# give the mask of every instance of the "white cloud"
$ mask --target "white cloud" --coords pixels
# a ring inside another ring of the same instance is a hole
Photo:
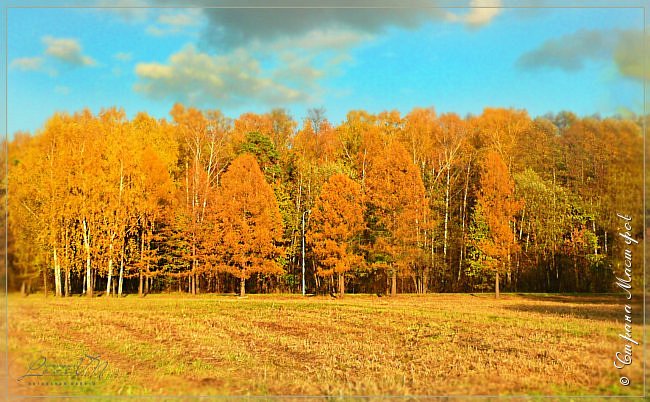
[[[97,65],[96,61],[92,58],[83,54],[81,45],[77,39],[69,38],[58,38],[50,36],[45,36],[41,38],[45,48],[42,56],[26,57],[14,59],[10,64],[10,68],[23,71],[34,71],[47,73],[51,76],[55,76],[59,73],[55,70],[48,61],[54,59],[70,66],[93,66]]]
[[[212,8],[203,10],[208,21],[203,32],[204,41],[218,47],[235,48],[259,41],[269,43],[288,37],[295,38],[303,37],[311,32],[325,32],[329,31],[356,32],[369,35],[378,35],[393,27],[407,29],[415,29],[428,22],[445,19],[445,13],[443,9],[429,7],[397,8],[348,8],[342,7],[304,8],[304,1],[296,0],[284,1],[272,0],[267,2],[267,6],[277,5],[282,7],[276,8],[256,9],[244,8],[253,5],[252,1],[242,0],[238,3],[243,8]],[[338,0],[339,5],[351,5],[345,2]],[[363,1],[365,6],[371,3]]]
[[[313,90],[317,88],[316,82],[327,74],[326,70],[315,66],[312,56],[299,55],[293,52],[285,51],[278,56],[283,67],[273,71],[273,78],[285,82],[290,82],[303,87],[309,87]]]
[[[465,20],[468,25],[475,26],[481,26],[489,23],[495,17],[502,11],[498,8],[475,8],[466,16]]]
[[[186,33],[192,28],[199,26],[204,20],[202,9],[189,9],[182,11],[163,11],[158,17],[155,24],[151,24],[146,28],[145,32],[150,35],[155,36],[163,36]]]
[[[313,102],[321,98],[325,90],[322,86],[323,80],[339,73],[345,63],[352,61],[349,50],[360,43],[372,39],[372,35],[343,29],[314,30],[299,36],[283,35],[270,42],[257,40],[217,55],[212,55],[197,49],[190,44],[170,57],[166,63],[138,63],[135,71],[139,80],[134,89],[153,98],[164,97],[197,104],[217,104],[223,106],[234,106],[253,103],[276,106],[297,103]]]
[[[291,9],[250,10],[246,9],[210,9],[179,12],[162,11],[145,29],[148,34],[158,36],[190,32],[197,27],[202,29],[202,42],[209,50],[189,45],[172,55],[166,62],[138,63],[135,70],[138,81],[134,87],[136,91],[155,99],[165,98],[202,105],[231,106],[254,103],[269,104],[307,103],[320,99],[326,90],[322,85],[327,78],[338,74],[353,60],[350,49],[373,40],[383,34],[389,26],[414,30],[429,21],[446,21],[459,23],[471,28],[489,24],[501,11],[501,4],[501,0],[473,0],[468,4],[473,7],[453,13],[440,9],[379,9],[375,10]]]
[[[158,22],[161,24],[173,26],[181,26],[179,27],[198,25],[202,20],[202,13],[201,9],[189,9],[182,12],[169,12],[161,14],[158,18]]]
[[[192,45],[188,45],[171,56],[166,64],[156,63],[137,63],[135,71],[140,81],[135,86],[135,90],[153,98],[168,98],[192,104],[203,104],[218,103],[222,105],[234,106],[254,102],[265,104],[290,103],[306,100],[310,96],[303,91],[301,86],[292,86],[275,78],[284,74],[287,66],[279,66],[269,71],[264,71],[257,60],[247,50],[240,48],[224,55],[210,55],[199,51]]]
[[[46,36],[41,39],[46,46],[45,53],[67,64],[75,66],[94,66],[97,64],[95,60],[90,57],[83,54],[81,45],[77,39],[69,38],[57,38],[50,36]]]
[[[265,45],[275,50],[292,49],[300,49],[306,51],[323,51],[328,50],[339,51],[343,51],[361,43],[374,39],[374,35],[354,31],[345,29],[329,29],[325,30],[315,29],[300,36],[294,37],[283,37],[275,41],[269,45]],[[257,46],[261,46],[258,42]]]
[[[471,0],[469,4],[469,11],[463,14],[459,14],[450,12],[447,16],[447,21],[452,22],[464,23],[470,27],[480,27],[488,24],[497,16],[502,12],[502,0]]]
[[[10,68],[25,71],[42,71],[44,61],[43,57],[25,57],[23,58],[18,58],[13,60],[10,64]]]
[[[574,32],[549,39],[536,48],[521,55],[517,61],[517,67],[524,70],[534,70],[546,68],[562,70],[568,72],[573,72],[581,70],[591,63],[613,63],[619,75],[628,78],[641,82],[646,77],[650,77],[650,72],[644,68],[644,41],[647,40],[641,30],[583,30]]]
[[[123,21],[129,23],[140,23],[146,21],[154,9],[146,7],[152,5],[150,1],[140,0],[97,0],[96,4],[98,8],[94,10],[98,13],[107,14],[109,13],[115,15]]]
[[[168,66],[157,63],[138,63],[136,66],[136,73],[137,75],[146,79],[157,80],[170,80],[174,78],[174,72],[172,66]],[[181,53],[178,53],[171,57],[173,58],[178,58]],[[193,47],[190,51],[194,51]],[[187,68],[185,71],[188,72]]]
[[[9,65],[11,69],[23,71],[30,71],[46,73],[52,77],[56,76],[58,73],[55,69],[47,66],[45,57],[37,56],[35,57],[29,57],[17,58],[13,60]]]
[[[466,0],[454,2],[467,7],[452,11],[441,7],[430,7],[439,3],[428,0],[409,0],[404,8],[381,8],[388,4],[384,1],[350,0],[333,0],[329,2],[332,7],[314,8],[304,8],[305,0],[269,0],[264,4],[270,8],[250,9],[260,1],[248,0],[238,0],[236,8],[207,8],[202,11],[203,17],[208,20],[202,32],[204,42],[213,45],[215,49],[226,48],[230,49],[248,45],[257,42],[271,43],[288,37],[295,38],[304,37],[314,32],[338,31],[364,35],[371,37],[385,34],[391,28],[410,30],[416,30],[429,23],[444,22],[460,23],[471,29],[486,25],[502,12],[502,0]],[[368,8],[369,4],[379,6],[375,8]]]

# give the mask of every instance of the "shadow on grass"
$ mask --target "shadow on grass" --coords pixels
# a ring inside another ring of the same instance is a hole
[[[574,304],[593,304],[616,305],[620,303],[622,299],[619,294],[602,294],[580,293],[564,293],[560,294],[552,293],[537,294],[521,293],[516,293],[517,296],[527,300],[545,302],[569,303]]]
[[[562,318],[573,318],[606,321],[620,321],[624,319],[624,307],[626,303],[631,305],[633,317],[641,317],[643,312],[642,305],[642,297],[633,298],[631,303],[620,295],[605,294],[603,295],[568,294],[554,295],[538,295],[522,294],[518,296],[534,303],[523,303],[504,306],[506,310],[542,314]]]
[[[505,306],[504,308],[512,311],[534,313],[547,315],[560,318],[569,318],[588,319],[604,321],[614,321],[622,319],[622,307],[601,305],[597,306],[562,306],[547,304],[540,304],[536,305],[528,304],[515,304],[517,305]]]

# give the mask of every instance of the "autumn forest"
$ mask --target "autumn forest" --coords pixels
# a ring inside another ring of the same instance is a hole
[[[155,119],[142,112],[131,119],[119,108],[106,109],[95,115],[86,110],[71,114],[54,114],[36,134],[16,133],[7,145],[8,258],[10,287],[26,294],[38,291],[63,296],[79,295],[96,296],[173,292],[202,293],[352,293],[507,292],[611,292],[622,261],[619,212],[637,217],[634,236],[642,234],[643,140],[640,119],[580,117],[568,112],[533,118],[524,110],[486,109],[479,115],[437,114],[434,109],[418,108],[403,116],[394,111],[377,114],[353,110],[339,126],[328,122],[325,109],[312,109],[300,123],[279,108],[266,114],[246,113],[233,120],[216,110],[201,110],[176,104],[167,119]]]

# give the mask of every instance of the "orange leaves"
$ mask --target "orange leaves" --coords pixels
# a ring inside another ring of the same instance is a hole
[[[379,219],[389,231],[399,230],[398,221],[413,221],[423,210],[426,206],[424,188],[420,174],[417,168],[412,162],[403,146],[399,143],[393,141],[384,151],[373,158],[373,165],[368,175],[367,190],[370,203],[379,209]]]
[[[587,229],[583,224],[579,227],[574,227],[568,237],[564,242],[564,247],[568,255],[574,256],[587,255],[593,248],[594,244],[593,238],[594,234]]]
[[[271,139],[275,147],[278,151],[282,152],[286,149],[289,138],[294,133],[297,123],[282,109],[275,109],[266,114],[244,113],[234,121],[234,141],[238,143],[244,142],[247,134],[255,132],[259,133]]]
[[[399,142],[393,142],[381,153],[374,156],[372,165],[367,177],[367,201],[372,206],[373,218],[376,222],[375,233],[378,238],[375,249],[381,253],[389,255],[389,260],[393,261],[415,255],[412,251],[419,247],[423,237],[425,217],[428,212],[428,202],[425,196],[425,191],[419,170],[413,163],[404,147]]]
[[[272,188],[266,182],[255,158],[249,154],[243,154],[234,160],[224,175],[215,202],[218,207],[214,217],[215,225],[211,240],[214,244],[218,265],[231,267],[233,273],[237,278],[246,279],[254,272],[272,274],[282,273],[283,269],[275,260],[282,255],[283,250],[276,245],[281,239],[282,231],[282,220]]]
[[[355,255],[356,249],[354,241],[360,234],[364,227],[362,196],[360,185],[344,175],[334,174],[325,184],[312,212],[311,225],[307,238],[313,249],[319,264],[318,273],[322,276],[331,276],[334,272],[343,273],[349,271],[353,266],[362,264],[362,259]]]
[[[425,165],[430,164],[433,151],[433,142],[436,137],[437,128],[435,111],[432,109],[415,108],[405,117],[405,128],[400,138],[411,154],[413,161]]]
[[[491,257],[502,261],[510,253],[515,250],[516,246],[511,225],[514,215],[523,207],[522,203],[514,199],[514,183],[500,155],[494,151],[489,151],[485,157],[483,173],[480,180],[480,189],[477,199],[489,231],[488,239],[481,241],[479,247],[486,254]]]
[[[303,127],[296,135],[293,141],[293,147],[306,159],[313,163],[316,162],[321,165],[328,162],[332,162],[335,158],[335,154],[339,146],[339,142],[336,132],[329,123],[325,120],[316,128],[310,120],[305,120]]]
[[[532,123],[526,111],[524,110],[519,110],[495,108],[486,108],[483,113],[478,117],[474,118],[472,122],[479,132],[479,138],[483,145],[496,151],[505,161],[508,166],[519,138],[525,135],[531,130]]]
[[[262,114],[246,113],[232,121],[219,112],[174,105],[169,122],[140,113],[129,121],[119,108],[54,115],[41,132],[28,140],[17,135],[9,146],[12,188],[9,219],[13,228],[20,227],[23,233],[11,233],[15,256],[25,268],[28,261],[44,266],[56,257],[64,270],[70,269],[77,284],[83,279],[78,274],[86,265],[103,276],[108,259],[123,262],[127,277],[137,267],[149,274],[200,275],[228,272],[245,279],[254,272],[277,273],[286,265],[289,273],[275,282],[290,289],[301,274],[303,216],[311,249],[304,264],[309,281],[313,267],[321,277],[338,274],[363,266],[411,276],[418,291],[429,289],[462,290],[478,285],[475,267],[486,265],[499,270],[514,256],[519,276],[534,283],[534,269],[543,274],[548,262],[559,273],[561,256],[609,258],[620,244],[611,238],[617,226],[611,220],[620,204],[638,207],[643,182],[639,162],[643,152],[641,127],[632,120],[581,118],[567,114],[531,120],[525,111],[487,108],[480,116],[463,118],[452,113],[437,115],[433,109],[415,109],[403,117],[396,111],[375,114],[360,110],[349,112],[345,121],[335,127],[325,120],[322,110],[313,110],[296,133],[296,122],[281,109]],[[355,290],[374,287],[366,272],[354,279]],[[527,201],[526,209],[515,197],[512,175],[517,177],[517,196]],[[577,221],[588,228],[571,232]],[[286,257],[278,244],[290,247]],[[513,254],[521,243],[524,253]],[[554,288],[548,279],[544,289]]]

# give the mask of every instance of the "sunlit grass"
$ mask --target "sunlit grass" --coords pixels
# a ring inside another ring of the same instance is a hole
[[[384,297],[353,295],[340,299],[291,295],[250,295],[244,299],[223,295],[151,295],[144,298],[129,296],[121,299],[83,298],[56,299],[35,295],[24,298],[13,294],[9,300],[11,392],[17,394],[192,395],[490,395],[500,394],[565,395],[637,395],[642,393],[641,347],[637,348],[633,366],[623,371],[633,383],[628,387],[619,386],[620,372],[613,367],[613,355],[624,347],[618,335],[622,327],[622,298],[615,296],[504,295],[498,302],[490,295],[442,295]],[[45,356],[53,363],[74,363],[85,353],[99,355],[108,362],[107,378],[89,386],[26,386],[16,380],[36,357]],[[641,326],[634,326],[636,337],[642,338]]]

